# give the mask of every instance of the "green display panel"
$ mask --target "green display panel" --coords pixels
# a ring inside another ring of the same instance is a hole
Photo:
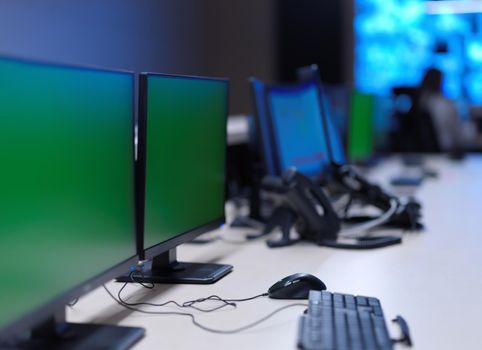
[[[374,143],[373,121],[374,105],[374,98],[372,95],[364,94],[357,92],[353,92],[351,97],[349,133],[348,142],[348,148],[349,158],[354,161],[364,161],[369,159],[373,155]]]
[[[134,230],[133,150],[132,132],[133,90],[133,78],[131,74],[39,64],[0,58],[0,267],[0,328],[108,269],[135,255]]]
[[[227,96],[227,81],[196,78],[149,75],[147,79],[147,106],[145,216],[144,240],[146,249],[176,236],[224,217],[225,180],[226,124]]]

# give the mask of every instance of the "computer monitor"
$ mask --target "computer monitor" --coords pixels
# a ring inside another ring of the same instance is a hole
[[[176,246],[192,240],[199,235],[208,231],[219,228],[225,221],[224,207],[225,201],[226,143],[226,131],[228,100],[228,84],[226,80],[197,77],[178,76],[149,73],[144,73],[140,75],[139,132],[137,172],[139,200],[138,212],[140,225],[138,229],[139,255],[151,261],[141,276],[136,276],[136,281],[142,280],[157,283],[213,283],[231,271],[232,265],[192,263],[178,263],[176,256]]]
[[[262,151],[260,155],[263,161],[264,167],[264,172],[268,175],[274,176],[279,175],[278,167],[275,164],[275,158],[276,154],[274,150],[273,137],[271,125],[267,109],[265,94],[266,85],[260,80],[251,77],[249,81],[250,84],[254,108],[257,142]]]
[[[329,162],[328,147],[324,136],[324,126],[322,121],[317,84],[313,82],[281,86],[264,86],[259,80],[251,79],[251,85],[257,108],[257,114],[258,124],[263,145],[263,151],[268,174],[279,175],[290,167],[295,167],[305,175],[315,178],[320,176]],[[258,106],[265,106],[261,110]]]
[[[2,57],[0,61],[0,159],[2,166],[0,174],[0,264],[2,268],[0,272],[0,347],[54,348],[62,341],[70,347],[96,348],[103,345],[125,349],[137,341],[143,334],[143,329],[83,324],[69,324],[65,322],[65,304],[107,281],[137,262],[135,246],[133,124],[134,77],[131,73],[47,64]]]
[[[373,143],[373,147],[376,152],[387,152],[390,150],[391,142],[391,135],[393,128],[393,117],[395,109],[394,99],[390,96],[375,95],[373,98],[373,135],[374,139]]]
[[[329,114],[335,123],[339,132],[343,139],[346,139],[347,132],[348,128],[349,106],[349,101],[351,92],[347,85],[340,84],[336,85],[328,84],[321,84],[323,93],[326,97],[326,101],[328,102],[328,106]]]
[[[346,154],[340,134],[338,126],[335,123],[330,112],[328,104],[323,94],[321,100],[324,107],[325,112],[323,113],[323,117],[327,126],[326,127],[326,137],[330,146],[330,151],[331,161],[339,165],[347,164],[347,159]]]
[[[374,138],[373,123],[374,101],[374,96],[356,91],[353,91],[351,96],[349,128],[348,137],[348,155],[350,160],[364,162],[370,160],[374,153]]]
[[[339,127],[334,119],[333,112],[324,86],[321,81],[319,69],[317,65],[313,64],[308,66],[302,67],[297,70],[297,77],[300,82],[311,83],[316,84],[318,89],[320,109],[321,112],[320,117],[324,126],[323,131],[323,137],[326,141],[329,161],[340,165],[347,164],[347,158],[340,132]]]

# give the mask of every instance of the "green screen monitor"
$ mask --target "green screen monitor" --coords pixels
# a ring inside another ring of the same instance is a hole
[[[231,271],[232,266],[228,265],[189,263],[179,263],[176,259],[176,248],[179,244],[193,240],[196,236],[224,225],[226,136],[228,81],[208,78],[176,76],[146,73],[140,76],[138,179],[142,182],[139,186],[145,190],[137,191],[143,195],[140,201],[141,214],[143,227],[139,228],[138,233],[141,238],[140,255],[152,260],[152,266],[144,272],[143,280],[158,283],[212,283]]]
[[[65,304],[114,277],[137,261],[135,246],[133,127],[133,74],[120,72],[45,64],[0,57],[0,160],[2,169],[0,173],[0,285],[0,347],[10,343],[32,344],[41,349],[54,348],[54,339],[21,337],[40,329],[47,329],[53,333],[65,331],[72,335],[68,346],[74,346],[78,340],[86,349],[102,340],[126,348],[142,336],[144,330],[83,324],[65,324]]]
[[[348,155],[351,160],[357,162],[366,162],[373,156],[374,150],[374,135],[373,126],[374,96],[354,91],[351,96],[350,113],[348,137]]]

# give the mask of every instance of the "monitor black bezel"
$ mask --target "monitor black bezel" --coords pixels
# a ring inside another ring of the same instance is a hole
[[[327,136],[328,131],[327,128],[327,124],[324,117],[323,105],[320,96],[320,92],[319,85],[315,78],[313,79],[293,84],[283,84],[277,85],[269,84],[265,85],[263,97],[266,108],[267,119],[269,127],[269,133],[271,141],[272,151],[274,158],[274,165],[278,176],[282,175],[281,164],[281,159],[279,151],[279,141],[274,129],[272,110],[270,106],[269,97],[271,90],[276,89],[282,89],[288,91],[292,90],[297,91],[308,85],[313,85],[316,89],[318,103],[320,107],[320,116],[327,147],[327,153],[326,155],[327,159],[326,164],[321,165],[318,175],[310,175],[320,179],[332,163],[333,159],[331,152],[330,142]]]
[[[148,81],[150,76],[188,80],[216,81],[224,84],[226,88],[225,120],[224,125],[224,145],[225,149],[224,156],[224,178],[223,189],[224,195],[223,202],[225,202],[227,194],[226,187],[227,151],[227,121],[229,106],[228,98],[229,94],[229,80],[224,78],[217,78],[198,76],[168,74],[148,72],[142,72],[139,76],[139,101],[138,124],[138,155],[136,163],[136,170],[137,202],[138,216],[137,231],[138,254],[142,260],[151,259],[176,247],[183,243],[191,241],[201,234],[218,228],[226,222],[224,209],[221,216],[199,226],[178,234],[170,239],[149,247],[144,247],[145,190],[146,170],[146,161],[147,149],[146,145],[147,137],[147,131]]]
[[[256,129],[256,147],[261,149],[260,156],[262,160],[265,175],[276,176],[280,175],[275,160],[276,156],[273,152],[273,130],[270,118],[266,112],[267,107],[264,95],[266,87],[265,83],[254,77],[250,77],[249,81],[251,93],[251,98],[253,103]],[[256,83],[261,85],[261,93],[258,95]],[[267,124],[267,128],[265,131],[262,124]],[[264,114],[262,109],[264,109]]]
[[[138,264],[138,256],[133,249],[133,255],[104,271],[100,272],[93,277],[80,283],[64,292],[62,292],[46,303],[29,311],[0,328],[0,345],[3,340],[7,341],[13,339],[20,334],[39,325],[47,320],[60,308],[64,307],[72,300],[86,294],[108,281],[123,273],[132,266]],[[117,73],[131,76],[132,84],[132,108],[131,119],[132,131],[131,135],[132,143],[132,166],[133,178],[135,181],[135,176],[134,172],[135,168],[134,158],[135,152],[134,138],[135,116],[135,73],[130,71],[70,64],[44,61],[0,54],[0,59],[15,62],[44,66],[56,67],[64,69],[72,69],[92,71],[108,73]],[[133,217],[135,220],[135,202],[133,208]],[[135,239],[135,232],[133,232],[133,243]],[[135,199],[135,192],[132,197]],[[135,226],[132,230],[135,231]]]

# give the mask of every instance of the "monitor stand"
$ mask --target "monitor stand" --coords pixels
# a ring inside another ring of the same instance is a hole
[[[254,180],[249,198],[249,212],[248,216],[238,216],[230,223],[230,227],[237,228],[252,228],[259,229],[264,227],[263,219],[261,215],[261,195],[260,197],[261,190],[261,186],[258,180]]]
[[[135,273],[131,279],[129,275],[118,277],[116,280],[120,282],[164,283],[179,284],[210,284],[214,283],[232,271],[233,266],[220,264],[206,263],[190,263],[177,261],[177,255],[176,248],[172,249],[153,258],[151,262],[146,263],[145,267],[142,273]]]
[[[143,328],[119,326],[95,324],[84,324],[70,323],[66,322],[65,307],[63,307],[39,326],[31,331],[28,338],[16,340],[14,344],[9,345],[4,349],[12,349],[41,350],[45,349],[54,350],[81,349],[97,350],[106,349],[129,349],[143,337],[145,332]]]

